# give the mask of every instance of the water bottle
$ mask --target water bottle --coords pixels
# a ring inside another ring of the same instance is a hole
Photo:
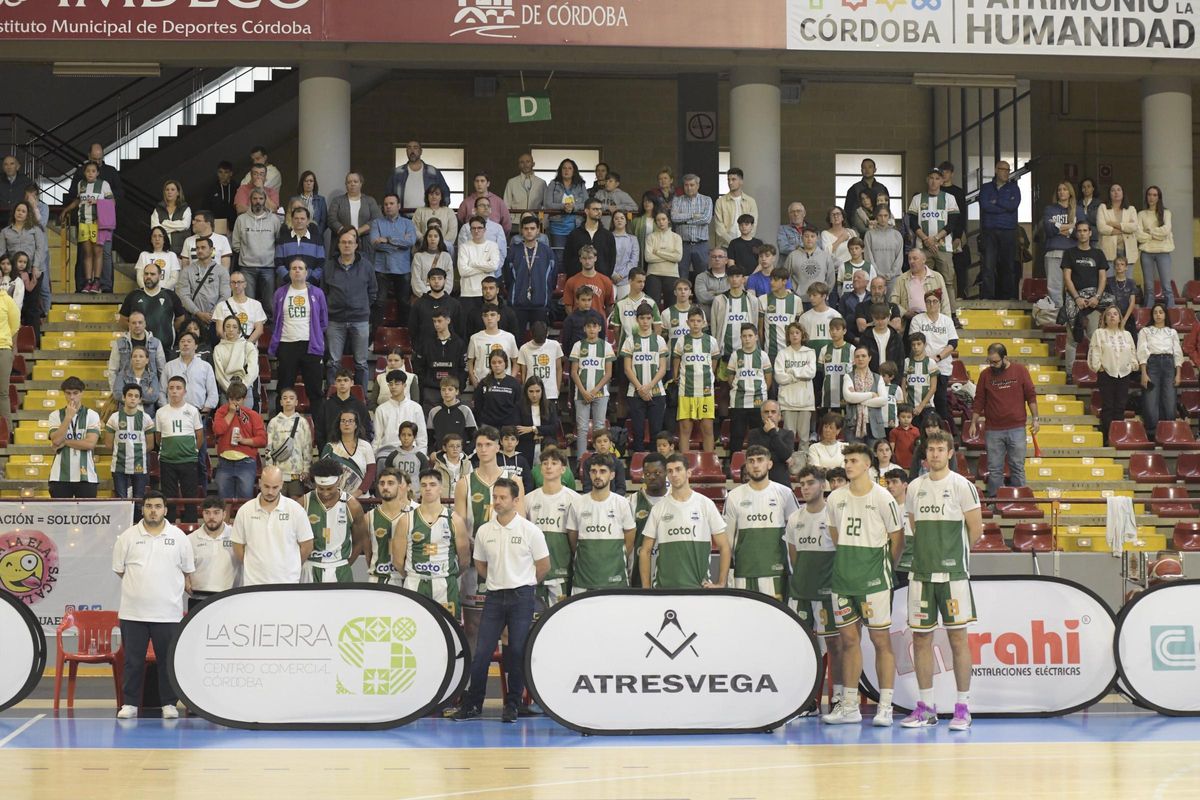
[[[88,646],[88,655],[94,656],[98,654],[98,646],[94,632],[90,638]]]
[[[235,425],[232,429],[231,440],[231,444],[235,446],[239,445],[240,441],[240,426]]]

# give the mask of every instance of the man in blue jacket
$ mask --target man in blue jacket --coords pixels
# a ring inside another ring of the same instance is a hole
[[[525,331],[536,321],[549,322],[550,305],[557,278],[557,268],[551,247],[539,241],[540,226],[536,217],[528,215],[521,219],[521,241],[519,246],[510,248],[503,265],[503,278],[508,304],[517,316],[517,329],[512,332],[518,341],[523,341]]]
[[[982,252],[981,295],[983,299],[1017,299],[1019,287],[1019,268],[1017,264],[1017,213],[1022,198],[1017,182],[1009,180],[1010,166],[1007,161],[998,161],[995,166],[994,180],[982,185],[979,196],[981,226],[980,243]]]
[[[384,194],[395,194],[400,200],[402,208],[407,211],[406,216],[411,217],[412,211],[425,205],[425,194],[430,185],[435,185],[441,188],[444,205],[450,206],[451,193],[447,183],[441,172],[435,167],[426,163],[422,159],[423,147],[416,140],[407,142],[406,147],[407,163],[397,168],[389,179]]]

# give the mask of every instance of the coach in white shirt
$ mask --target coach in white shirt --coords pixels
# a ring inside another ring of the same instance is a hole
[[[188,604],[189,611],[209,596],[233,588],[241,584],[241,564],[234,556],[232,537],[232,527],[226,521],[225,501],[216,497],[209,497],[203,502],[202,525],[187,536],[194,552],[195,570],[191,577],[191,589]]]
[[[504,651],[508,693],[504,699],[503,722],[515,722],[524,689],[524,650],[533,619],[535,585],[548,573],[550,565],[549,552],[543,532],[534,523],[516,514],[520,489],[512,479],[502,477],[496,480],[492,489],[493,517],[476,531],[474,560],[479,579],[486,582],[487,589],[471,667],[471,680],[462,704],[454,716],[457,721],[481,716],[491,658],[503,630],[507,627],[509,640]]]
[[[123,532],[114,545],[113,570],[121,579],[121,598],[118,616],[124,651],[122,686],[122,705],[117,715],[121,719],[136,718],[142,695],[147,648],[153,642],[157,662],[159,690],[163,701],[162,713],[163,719],[177,719],[178,713],[168,674],[168,653],[175,627],[183,616],[185,607],[185,593],[190,590],[190,577],[194,569],[193,551],[185,534],[178,528],[166,521],[166,504],[163,494],[153,490],[145,493],[142,521]]]
[[[243,564],[243,586],[268,584],[299,584],[303,565],[313,550],[313,533],[304,510],[296,501],[281,495],[283,476],[278,467],[270,466],[263,469],[259,482],[260,494],[241,507],[236,515],[232,536],[234,557]]]

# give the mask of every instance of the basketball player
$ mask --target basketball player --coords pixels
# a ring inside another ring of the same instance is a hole
[[[540,461],[543,485],[526,496],[525,503],[528,513],[528,519],[543,531],[550,555],[550,569],[537,587],[536,594],[541,605],[550,606],[559,602],[569,594],[568,582],[571,562],[571,547],[567,531],[568,519],[579,496],[574,490],[564,487],[561,480],[567,466],[564,453],[556,448],[549,448],[542,451]]]
[[[644,530],[644,538],[639,557],[642,586],[649,586],[652,552],[656,543],[658,552],[654,586],[665,589],[721,588],[726,585],[731,559],[731,552],[725,522],[711,499],[690,489],[687,457],[677,452],[667,459],[667,478],[672,490],[653,509]],[[710,556],[713,543],[719,548],[718,580],[713,582],[710,575]]]
[[[766,594],[780,602],[784,601],[785,563],[786,550],[783,539],[787,520],[798,507],[795,497],[790,488],[771,481],[769,477],[773,462],[770,452],[763,446],[753,445],[746,449],[746,471],[749,481],[734,488],[727,496],[724,513],[728,535],[732,536],[733,559],[733,587]]]
[[[913,560],[908,592],[909,625],[913,632],[914,663],[920,695],[916,708],[900,723],[905,728],[931,727],[937,724],[937,711],[933,694],[934,661],[932,639],[939,617],[950,641],[957,692],[957,697],[950,729],[956,731],[968,730],[972,724],[968,706],[972,662],[966,627],[976,621],[968,568],[968,551],[982,536],[982,511],[976,487],[965,477],[949,469],[955,451],[952,437],[943,430],[927,434],[926,458],[930,471],[910,484],[906,504],[913,535]]]
[[[843,648],[843,693],[841,701],[821,719],[828,724],[845,724],[861,722],[857,689],[862,674],[861,627],[865,621],[875,650],[881,700],[873,724],[884,728],[893,724],[892,705],[895,676],[895,661],[890,638],[893,567],[903,549],[903,523],[899,507],[888,491],[870,478],[871,454],[867,446],[857,443],[846,446],[843,452],[848,483],[829,495],[829,532],[836,545],[831,586],[835,618]]]
[[[610,487],[615,474],[615,464],[612,455],[598,452],[585,462],[590,474],[592,490],[588,493],[580,495],[568,520],[568,535],[574,555],[574,566],[571,595],[580,594],[592,589],[628,587],[628,560],[633,551],[635,528],[632,512],[627,498],[611,493]]]
[[[640,553],[644,539],[643,533],[652,510],[667,494],[666,471],[666,458],[655,451],[645,457],[643,464],[643,486],[629,501],[635,524],[634,561],[631,572],[631,585],[637,587],[644,586],[641,582],[641,574],[636,553]],[[653,579],[657,556],[657,547],[651,547],[651,579]]]
[[[310,472],[316,488],[302,497],[299,504],[305,509],[313,534],[313,550],[305,563],[302,583],[348,583],[353,581],[351,566],[358,556],[370,552],[369,548],[366,516],[360,503],[342,489],[343,470],[339,464],[331,460],[324,459],[311,466]]]
[[[404,560],[403,555],[404,539],[396,536],[396,528],[404,516],[412,510],[412,503],[409,497],[407,475],[392,467],[385,467],[379,474],[376,485],[376,493],[382,502],[368,514],[371,550],[369,573],[369,582],[399,586],[403,585]]]
[[[479,464],[471,473],[461,478],[455,492],[455,511],[460,518],[468,522],[473,533],[492,518],[492,488],[496,480],[505,474],[497,463],[500,444],[500,433],[494,426],[480,426],[475,435],[475,455]],[[524,492],[521,488],[516,505],[518,514],[524,515]]]
[[[471,557],[470,539],[465,522],[457,513],[443,505],[441,475],[440,471],[427,469],[420,474],[420,504],[402,518],[397,527],[397,533],[407,544],[403,586],[442,605],[457,619],[461,618],[459,587],[460,564],[468,562]]]

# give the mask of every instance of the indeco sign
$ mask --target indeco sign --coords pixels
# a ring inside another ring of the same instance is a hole
[[[1115,653],[1123,684],[1137,701],[1161,713],[1171,715],[1200,715],[1200,580],[1165,583],[1141,594],[1123,608],[1119,618],[1116,636]]]
[[[815,640],[787,608],[761,595],[735,590],[652,591],[648,590],[603,590],[576,596],[552,608],[533,627],[526,656],[529,688],[548,715],[565,726],[584,733],[648,733],[751,732],[771,730],[789,720],[817,696],[820,669]]]
[[[2,646],[0,661],[0,712],[26,698],[33,690],[41,676],[46,662],[46,641],[36,617],[24,604],[4,592],[0,592],[0,642]]]
[[[401,725],[425,715],[462,687],[465,647],[454,621],[443,607],[415,593],[386,585],[328,585],[246,587],[217,595],[192,611],[178,630],[171,654],[171,680],[185,703],[202,716],[220,724],[251,728],[383,728]]]

